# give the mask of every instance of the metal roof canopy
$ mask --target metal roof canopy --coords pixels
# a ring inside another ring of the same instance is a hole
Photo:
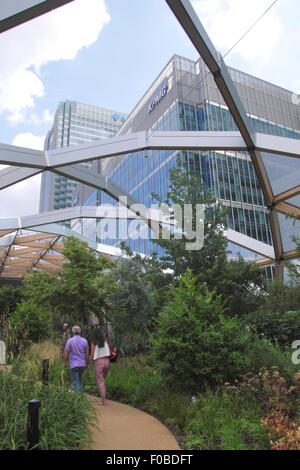
[[[278,213],[299,216],[300,208],[287,202],[291,198],[300,194],[300,185],[289,189],[275,196],[260,152],[267,152],[293,158],[300,158],[300,143],[296,140],[257,133],[253,132],[249,119],[222,57],[216,50],[202,25],[189,0],[165,0],[210,70],[221,93],[237,125],[239,132],[156,132],[146,131],[112,138],[92,143],[46,151],[39,151],[4,144],[0,144],[0,163],[12,166],[0,172],[0,190],[47,170],[102,190],[118,201],[121,195],[127,200],[126,207],[139,203],[134,198],[108,178],[101,175],[94,175],[91,171],[74,165],[87,161],[116,156],[143,150],[167,149],[172,150],[219,150],[248,151],[251,158],[268,207],[274,247],[274,257],[277,269],[277,275],[281,278],[283,272],[281,262],[296,257],[296,251],[284,252],[278,217]],[[31,0],[11,0],[12,15],[6,15],[8,10],[2,10],[0,25],[0,32],[74,0],[49,0],[42,2]],[[239,234],[242,245],[251,250],[256,241]],[[12,221],[8,219],[7,224],[1,231],[9,230]],[[143,218],[148,223],[152,222],[148,219]],[[273,257],[269,257],[269,261],[273,262]]]
[[[35,18],[49,12],[74,0],[43,0],[45,1],[37,0],[9,0],[7,1],[2,1],[0,13],[0,33],[10,29]]]
[[[120,249],[114,249],[104,244],[99,244],[83,236],[71,229],[52,222],[75,220],[83,218],[102,219],[100,218],[134,219],[141,218],[123,207],[101,206],[98,207],[77,207],[55,211],[38,215],[0,219],[0,277],[24,277],[32,270],[40,270],[59,275],[66,260],[61,253],[64,246],[60,241],[62,236],[73,236],[87,242],[91,249],[108,256],[118,256],[122,253]],[[228,240],[237,245],[248,249],[261,256],[265,257],[265,263],[271,264],[275,262],[275,255],[272,247],[233,230],[226,230],[225,234]],[[175,225],[174,221],[163,216],[160,210],[149,209],[146,220],[151,222],[154,230],[160,230],[160,223]],[[27,235],[23,232],[29,231]]]

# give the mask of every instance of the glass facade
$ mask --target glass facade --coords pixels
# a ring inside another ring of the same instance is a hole
[[[250,156],[246,152],[196,151],[191,152],[183,151],[179,152],[175,151],[160,151],[138,152],[124,156],[115,163],[107,161],[103,172],[143,204],[149,207],[154,202],[151,193],[158,194],[164,201],[169,187],[169,170],[176,165],[178,156],[189,171],[201,174],[206,187],[211,188],[214,194],[229,210],[228,227],[270,245],[272,244],[271,232],[267,208]],[[196,63],[175,55],[134,109],[119,132],[120,135],[141,130],[165,131],[169,130],[186,131],[238,131],[237,127],[211,75],[201,58]],[[229,69],[254,131],[294,139],[300,139],[300,113],[292,103],[291,92],[233,69]],[[144,225],[145,238],[129,238],[127,243],[134,251],[149,254],[160,249],[150,240],[150,229]],[[117,230],[116,239],[102,239],[100,229],[95,227],[94,237],[97,241],[118,246],[120,234]],[[295,161],[293,166],[287,165],[286,171],[290,173],[290,179],[298,168],[297,159],[291,159]],[[108,204],[117,204],[112,198],[102,192],[101,203]],[[272,156],[271,164],[274,172],[281,171]],[[278,190],[284,190],[284,174],[277,176],[282,180]],[[248,258],[251,254],[239,247],[238,252]],[[168,79],[167,93],[162,94],[162,86]],[[299,183],[298,173],[295,177]]]
[[[126,114],[106,109],[100,107],[72,101],[60,102],[56,112],[53,127],[46,137],[45,146],[45,150],[81,144],[111,137],[116,134],[126,119]],[[40,205],[40,212],[44,212],[56,209],[60,209],[72,206],[73,200],[73,191],[76,185],[75,182],[64,177],[45,172],[42,178]],[[91,167],[92,161],[81,165],[87,167]]]

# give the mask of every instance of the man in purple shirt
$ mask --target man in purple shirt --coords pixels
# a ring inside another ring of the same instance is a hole
[[[66,366],[66,362],[69,357],[69,361],[71,377],[75,391],[79,391],[83,392],[82,375],[85,367],[87,367],[89,355],[89,348],[87,340],[80,336],[81,330],[80,326],[74,326],[72,329],[73,337],[68,340],[65,347],[64,354],[64,359],[63,363],[64,369]]]

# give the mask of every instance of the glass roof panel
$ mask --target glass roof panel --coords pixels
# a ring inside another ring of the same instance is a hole
[[[289,218],[282,214],[278,214],[279,223],[282,241],[284,253],[296,249],[297,245],[294,240],[294,237],[299,238],[300,234],[300,221]]]
[[[296,207],[300,208],[300,195],[296,195],[298,196],[295,196],[287,200],[286,199],[286,203],[290,204]]]
[[[277,195],[287,190],[295,187],[299,185],[300,177],[300,159],[291,157],[284,156],[268,153],[261,153],[262,157],[270,182],[272,189],[274,194]]]
[[[250,261],[254,261],[259,260],[264,258],[264,257],[250,250],[243,247],[237,245],[232,242],[228,242],[227,249],[228,259],[238,259],[239,255],[243,257],[244,259],[245,260]]]

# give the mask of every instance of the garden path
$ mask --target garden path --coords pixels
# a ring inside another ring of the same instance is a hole
[[[99,398],[89,396],[90,399],[96,411],[98,423],[98,429],[92,428],[92,439],[91,450],[181,450],[175,438],[161,422],[144,412],[130,406],[109,400],[107,400],[107,406],[98,405]]]
[[[133,407],[109,400],[107,400],[107,406],[98,406],[99,398],[88,395],[96,412],[97,422],[97,426],[92,428],[92,442],[90,448],[81,450],[181,450],[175,438],[167,428],[159,421],[150,415]],[[0,370],[11,370],[11,366],[7,365],[0,365]]]

